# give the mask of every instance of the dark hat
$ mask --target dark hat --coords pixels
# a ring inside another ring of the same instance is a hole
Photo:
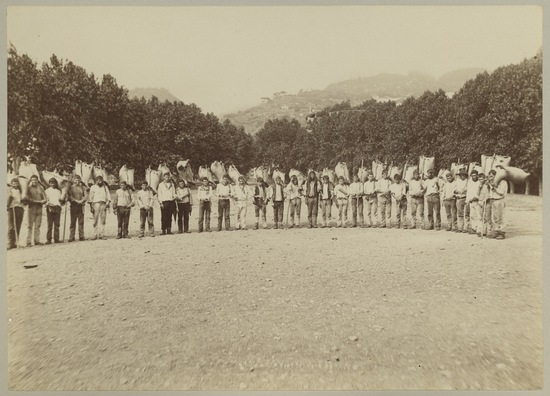
[[[464,168],[460,168],[459,171],[459,175],[467,175],[467,170]]]
[[[103,177],[100,175],[99,174],[96,178],[96,180],[103,180]]]
[[[478,171],[474,169],[470,174],[471,175],[475,175],[473,174],[478,175],[479,172]]]
[[[259,182],[263,182],[263,178],[261,177],[257,177],[256,181]]]
[[[325,175],[322,176],[323,179],[326,179],[324,178],[329,179],[329,176],[325,174]]]
[[[204,176],[201,178],[201,181],[208,181],[208,177]]]
[[[121,180],[119,184],[122,185],[127,185],[127,182],[125,180]]]

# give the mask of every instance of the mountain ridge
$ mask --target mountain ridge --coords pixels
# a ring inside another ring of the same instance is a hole
[[[135,88],[128,91],[128,96],[131,98],[140,98],[144,97],[147,100],[153,97],[153,96],[157,97],[160,102],[163,102],[167,100],[171,102],[176,101],[182,101],[174,95],[168,90],[164,88],[143,88]]]
[[[267,120],[277,118],[295,118],[304,125],[306,116],[311,112],[348,100],[352,106],[358,105],[366,100],[373,99],[380,101],[392,100],[399,103],[411,96],[418,97],[427,90],[432,91],[443,89],[450,97],[461,88],[465,82],[487,69],[481,68],[463,68],[453,70],[442,75],[437,79],[425,73],[414,71],[407,74],[389,73],[381,73],[372,76],[352,78],[330,84],[324,89],[300,91],[296,94],[289,94],[285,92],[278,92],[269,97],[261,97],[262,103],[255,106],[232,113],[224,114],[221,118],[227,119],[237,126],[243,126],[248,133],[254,134],[261,129]]]

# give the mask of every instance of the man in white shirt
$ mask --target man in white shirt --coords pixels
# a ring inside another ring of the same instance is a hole
[[[323,175],[321,187],[319,192],[320,198],[320,205],[322,214],[323,222],[322,228],[329,226],[330,228],[331,211],[333,192],[334,186],[329,180],[329,175]]]
[[[7,212],[8,216],[8,249],[19,247],[19,236],[24,214],[24,206],[22,201],[23,193],[19,179],[17,177],[12,179],[8,192]]]
[[[466,201],[467,185],[468,181],[467,176],[467,172],[465,168],[461,168],[459,171],[459,177],[455,181],[455,193],[457,213],[457,225],[456,232],[468,232],[468,230],[465,226],[465,209]]]
[[[199,232],[203,232],[203,226],[205,225],[206,232],[210,232],[210,224],[211,206],[212,190],[207,177],[201,177],[202,185],[198,187],[197,196],[198,201],[199,199],[199,222],[198,224]]]
[[[308,208],[308,228],[316,228],[317,224],[319,193],[320,193],[321,187],[319,180],[318,180],[315,172],[311,170],[308,174],[308,177],[304,185],[303,192],[305,196],[306,200],[306,204]]]
[[[246,223],[247,205],[250,200],[252,196],[252,192],[246,183],[245,177],[241,175],[238,179],[238,185],[232,189],[232,195],[235,201],[237,208],[237,230],[246,230]]]
[[[352,227],[357,227],[357,221],[359,218],[359,224],[362,228],[364,224],[363,213],[363,197],[362,199],[363,191],[363,183],[360,182],[358,175],[353,175],[353,181],[349,187],[348,192],[351,198],[352,218]]]
[[[377,216],[377,202],[376,187],[376,183],[373,172],[369,170],[368,176],[368,180],[364,182],[363,187],[363,193],[364,205],[366,209],[366,219],[367,217],[366,227],[378,227]]]
[[[346,227],[347,217],[347,212],[349,200],[349,196],[348,189],[347,185],[345,184],[345,180],[343,176],[338,177],[338,184],[335,186],[334,191],[338,205],[338,218],[337,227]]]
[[[392,183],[390,187],[390,191],[392,196],[395,200],[396,204],[396,228],[400,229],[401,225],[401,218],[403,221],[403,228],[407,230],[407,221],[406,217],[407,207],[407,200],[406,196],[407,190],[407,184],[401,181],[401,174],[394,174],[394,183]]]
[[[283,219],[284,207],[285,191],[283,183],[281,177],[277,176],[275,180],[275,184],[272,189],[273,196],[272,197],[272,206],[273,206],[275,229],[283,229]]]
[[[477,232],[481,232],[480,221],[482,214],[480,210],[479,196],[480,184],[478,177],[478,170],[473,170],[470,175],[470,179],[467,185],[466,199],[465,220],[466,221],[465,228],[471,234],[476,234]]]
[[[380,228],[391,228],[391,201],[390,188],[391,180],[387,176],[387,171],[383,170],[381,179],[376,182],[376,190],[377,196],[378,210],[380,218]],[[385,222],[387,217],[388,224]]]
[[[289,199],[289,207],[290,213],[291,223],[289,227],[292,228],[295,226],[299,228],[300,226],[301,199],[303,187],[299,185],[297,176],[292,174],[290,183],[286,186],[286,192]],[[296,222],[294,221],[296,217]]]
[[[497,184],[495,181],[496,172],[494,169],[489,172],[488,180],[489,196],[489,205],[491,206],[492,222],[494,237],[499,240],[505,239],[504,211],[505,205],[504,199],[507,193],[508,187],[506,180],[502,179]]]
[[[94,235],[91,239],[93,240],[98,239],[106,239],[104,233],[106,218],[106,212],[111,200],[109,191],[103,180],[103,176],[96,176],[96,183],[90,188],[89,197],[90,208],[94,218],[93,226],[94,230]]]
[[[216,194],[218,198],[218,231],[222,231],[222,220],[225,219],[225,227],[226,231],[230,231],[230,197],[232,194],[232,189],[227,175],[224,175],[221,182],[217,186],[216,190]]]
[[[441,197],[445,208],[447,220],[447,231],[457,230],[456,196],[455,198],[455,181],[451,173],[448,173],[446,176],[447,182],[443,185],[441,193]]]
[[[56,179],[52,177],[49,181],[50,187],[45,190],[47,201],[46,205],[47,211],[47,223],[48,225],[46,237],[46,244],[50,244],[52,239],[52,232],[55,243],[61,243],[60,236],[60,221],[61,213],[65,198],[63,193],[59,187]]]
[[[117,239],[126,238],[130,238],[128,233],[129,221],[131,209],[134,205],[134,200],[131,192],[128,188],[127,182],[124,180],[120,180],[120,187],[115,193],[112,205],[113,209],[113,213],[117,216],[118,228]]]
[[[176,191],[174,184],[171,179],[169,172],[165,172],[163,176],[163,181],[159,183],[157,190],[157,196],[161,210],[161,235],[172,235],[171,231],[172,217],[175,211],[176,203],[175,205]]]
[[[254,197],[253,195],[255,210],[255,230],[259,229],[260,215],[261,215],[263,223],[263,228],[267,229],[266,208],[269,201],[269,197],[267,189],[267,185],[264,181],[262,177],[258,177],[256,186],[254,188]]]
[[[413,176],[409,183],[409,195],[411,198],[411,229],[422,228],[423,223],[424,211],[424,196],[426,188],[422,179],[420,177],[419,172],[416,168],[413,172]]]
[[[440,209],[441,205],[440,200],[440,185],[438,179],[435,175],[433,169],[429,169],[427,172],[427,178],[424,182],[426,188],[425,192],[427,207],[427,212],[428,224],[425,230],[441,230],[441,218]],[[435,229],[434,226],[434,216],[435,218]]]
[[[136,196],[137,198],[137,202],[140,212],[140,237],[144,237],[145,228],[145,224],[147,220],[150,235],[153,237],[155,236],[154,231],[153,206],[154,199],[153,198],[153,191],[148,185],[147,181],[143,181],[141,184],[141,190],[137,192]]]

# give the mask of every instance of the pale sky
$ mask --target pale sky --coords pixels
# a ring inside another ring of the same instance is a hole
[[[205,111],[220,115],[257,104],[261,97],[280,91],[296,93],[301,89],[322,89],[332,83],[356,77],[366,77],[380,73],[426,72],[436,77],[454,69],[468,67],[482,67],[490,70],[534,56],[542,43],[542,8],[534,6],[421,6],[208,7],[63,7],[8,6],[8,42],[40,64],[54,53],[60,58],[67,59],[99,77],[107,73],[113,75],[119,84],[131,89],[138,87],[165,88],[186,103],[195,103]]]

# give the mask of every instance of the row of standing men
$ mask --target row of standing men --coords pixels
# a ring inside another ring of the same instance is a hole
[[[267,229],[267,207],[271,201],[273,210],[274,228],[283,228],[283,217],[285,201],[289,204],[290,228],[300,226],[302,199],[307,204],[308,229],[317,227],[318,209],[321,209],[322,227],[330,226],[332,204],[336,203],[338,214],[337,227],[347,227],[348,207],[351,206],[351,226],[391,228],[392,199],[395,204],[395,228],[441,229],[441,205],[445,208],[447,219],[447,230],[504,239],[503,215],[507,184],[504,180],[495,183],[493,170],[487,176],[473,171],[469,178],[465,169],[461,169],[456,179],[449,173],[444,181],[436,177],[432,169],[423,180],[417,170],[409,182],[403,181],[398,173],[392,182],[385,171],[378,181],[371,172],[363,184],[356,175],[349,186],[341,176],[335,186],[325,174],[320,181],[314,172],[310,172],[305,183],[301,186],[294,175],[286,187],[278,176],[274,185],[268,186],[262,178],[258,178],[252,190],[241,175],[236,185],[231,185],[227,176],[213,189],[207,178],[202,178],[197,195],[199,210],[198,232],[210,231],[211,200],[218,198],[218,230],[230,230],[230,209],[232,199],[237,207],[237,229],[246,229],[247,204],[252,200],[255,212],[255,229],[260,228],[260,219]],[[140,237],[144,237],[146,222],[150,236],[154,236],[153,209],[155,194],[145,181],[141,183],[141,189],[134,195],[123,180],[111,201],[110,193],[102,177],[98,177],[89,191],[77,175],[67,189],[61,189],[54,178],[49,181],[49,186],[45,191],[35,175],[30,181],[26,194],[22,195],[18,180],[13,178],[8,196],[8,249],[16,246],[26,204],[28,219],[27,246],[40,245],[40,230],[43,209],[45,205],[48,225],[46,244],[63,242],[60,236],[60,221],[62,208],[68,201],[70,206],[70,227],[69,242],[75,241],[77,232],[80,240],[84,240],[84,209],[87,201],[94,219],[94,234],[91,239],[105,239],[104,232],[107,211],[111,208],[117,217],[118,227],[117,238],[130,238],[128,230],[131,208],[137,205],[140,213]],[[192,212],[193,202],[191,191],[185,180],[178,180],[177,186],[172,182],[170,173],[165,173],[155,196],[161,210],[161,235],[172,234],[172,219],[176,218],[179,233],[189,233],[189,218]],[[408,201],[410,205],[411,222],[406,219]],[[424,220],[424,202],[427,206],[427,216]]]

